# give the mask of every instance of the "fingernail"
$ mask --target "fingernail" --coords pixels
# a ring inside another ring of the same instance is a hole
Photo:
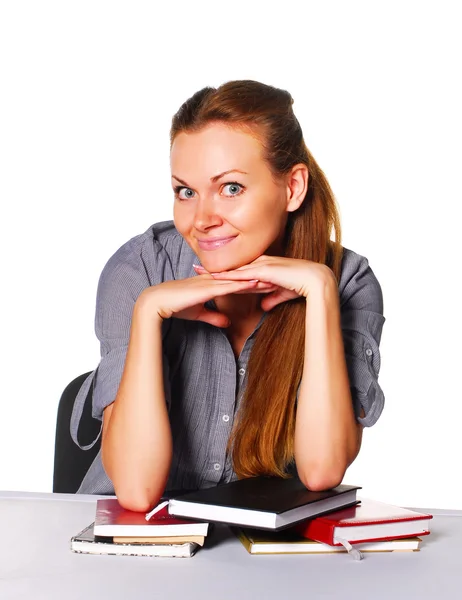
[[[256,279],[251,279],[253,280],[249,280],[249,282],[257,282],[260,280]]]

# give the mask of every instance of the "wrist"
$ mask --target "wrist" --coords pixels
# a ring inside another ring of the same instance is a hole
[[[135,316],[143,319],[147,319],[151,322],[161,325],[164,320],[161,311],[154,298],[153,295],[144,290],[138,297],[134,306],[133,316]]]
[[[332,294],[338,295],[338,284],[334,274],[330,268],[326,267],[318,275],[314,281],[310,286],[305,298],[308,298],[311,296],[322,297],[327,295]]]
[[[339,293],[338,286],[334,278],[330,280],[327,278],[311,288],[305,299],[306,303],[307,311],[331,311],[336,307],[339,311]]]

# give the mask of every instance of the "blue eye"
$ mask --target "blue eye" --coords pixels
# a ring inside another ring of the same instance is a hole
[[[176,186],[174,189],[175,195],[181,200],[186,200],[191,199],[194,195],[195,192],[190,188],[189,188],[182,186]],[[185,197],[180,196],[180,191],[181,193],[184,189]]]
[[[228,195],[233,196],[237,196],[244,192],[244,187],[240,184],[236,182],[231,182],[226,184],[225,184],[223,189],[228,188],[229,188],[230,194]]]
[[[190,188],[183,186],[176,186],[174,189],[175,197],[182,201],[193,199],[195,195],[195,191]],[[225,196],[232,197],[238,196],[244,192],[245,187],[237,182],[228,182],[230,183],[224,184],[223,189],[229,188],[229,193],[225,193]]]

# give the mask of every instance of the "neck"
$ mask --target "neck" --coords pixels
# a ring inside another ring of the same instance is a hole
[[[219,311],[227,316],[232,322],[237,320],[242,321],[250,320],[259,316],[264,312],[260,306],[261,295],[253,293],[251,294],[228,294],[230,295],[215,298],[215,303]]]

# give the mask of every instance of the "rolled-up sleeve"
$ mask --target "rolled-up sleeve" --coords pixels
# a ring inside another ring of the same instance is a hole
[[[123,373],[128,346],[133,311],[136,300],[142,291],[148,287],[162,282],[165,278],[174,279],[168,259],[159,243],[155,240],[137,236],[122,246],[108,261],[102,271],[99,279],[96,297],[95,324],[95,332],[100,344],[101,359],[97,367],[87,378],[82,385],[76,398],[71,419],[71,435],[75,443],[83,449],[88,449],[96,442],[98,438],[87,446],[80,446],[77,433],[86,397],[93,382],[92,403],[92,416],[101,421],[104,409],[115,400]],[[155,248],[146,251],[145,244],[154,244]],[[158,259],[152,272],[152,256]],[[168,326],[168,322],[164,320],[163,329],[164,336]],[[167,365],[164,359],[164,380],[167,381],[166,373]],[[143,260],[145,251],[150,260]]]
[[[378,382],[381,360],[379,347],[385,318],[383,314],[383,297],[381,287],[366,258],[345,248],[339,286],[342,335],[353,403],[357,421],[367,428],[374,425],[381,415],[384,405],[384,394]],[[361,407],[364,411],[365,417],[360,417]]]

